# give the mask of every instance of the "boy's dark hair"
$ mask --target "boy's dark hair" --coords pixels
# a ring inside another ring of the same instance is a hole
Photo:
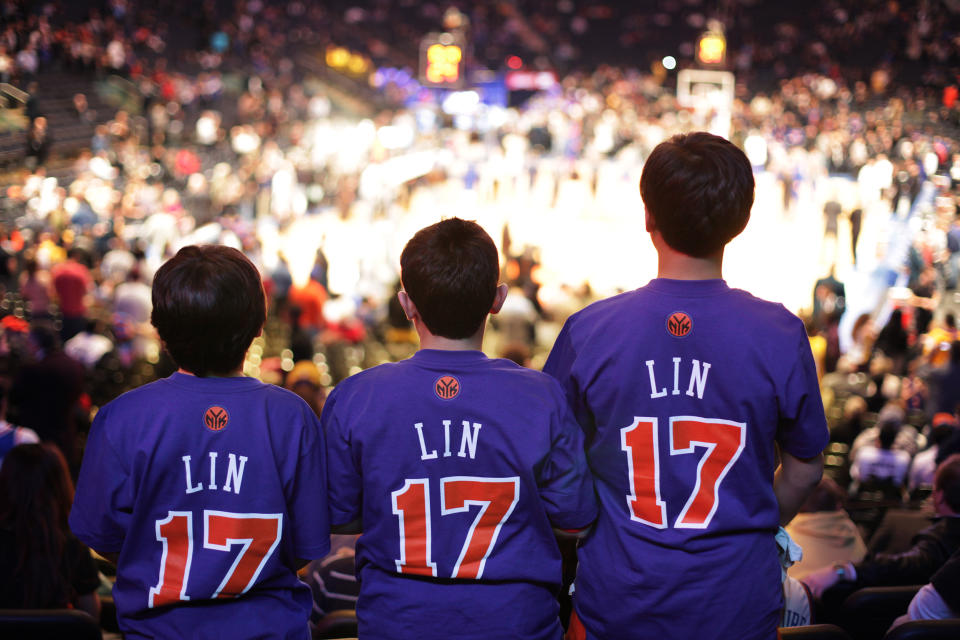
[[[892,447],[900,430],[900,422],[888,421],[882,424],[879,431],[878,438],[881,448],[885,450],[890,450]]]
[[[746,227],[754,199],[754,180],[750,162],[742,151],[725,139],[705,132],[676,135],[658,145],[645,162],[640,183],[641,194],[646,208],[665,241],[672,249],[690,256],[702,258],[718,251]]]
[[[426,326],[434,335],[450,339],[463,339],[472,336],[482,325],[493,304],[499,280],[499,256],[492,239],[477,223],[456,218],[451,218],[421,229],[406,245],[401,255],[401,280],[405,291],[415,305]]]
[[[198,376],[231,373],[242,364],[246,350],[264,325],[266,314],[266,302],[260,275],[252,263],[238,250],[223,245],[186,246],[159,268],[154,278],[152,292],[153,307],[151,321],[177,365]]]

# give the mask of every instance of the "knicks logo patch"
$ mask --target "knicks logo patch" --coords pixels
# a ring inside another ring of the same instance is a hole
[[[674,336],[682,338],[688,335],[692,329],[692,320],[687,313],[677,311],[673,313],[667,318],[666,325],[667,332]]]
[[[440,378],[435,382],[435,392],[438,397],[445,400],[449,400],[452,399],[458,395],[460,391],[460,384],[457,378],[448,375]]]
[[[210,431],[220,431],[225,428],[228,422],[229,418],[228,412],[224,408],[217,406],[209,407],[203,417],[204,424]]]

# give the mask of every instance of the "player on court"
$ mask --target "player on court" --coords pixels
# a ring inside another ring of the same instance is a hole
[[[704,133],[677,136],[659,145],[646,161],[641,180],[647,227],[659,257],[658,277],[645,286],[592,305],[569,318],[543,369],[561,382],[585,435],[589,464],[594,474],[601,507],[597,524],[580,548],[573,606],[589,638],[634,638],[773,639],[782,604],[780,569],[774,537],[779,524],[789,521],[822,474],[821,450],[829,440],[815,370],[803,323],[781,306],[728,287],[720,275],[724,246],[745,228],[753,201],[754,181],[747,156],[726,140]]]
[[[240,375],[245,352],[265,321],[265,298],[258,271],[239,251],[221,246],[185,247],[159,269],[154,279],[152,322],[181,371],[125,394],[100,409],[91,429],[70,518],[71,528],[80,540],[117,563],[117,580],[113,591],[121,629],[127,638],[310,638],[307,622],[312,602],[310,590],[297,579],[296,570],[308,559],[323,557],[330,549],[324,452],[319,422],[306,403],[293,393]]]
[[[342,381],[330,394],[322,414],[328,449],[331,520],[335,527],[357,521],[363,532],[357,547],[357,572],[362,583],[357,608],[361,639],[559,639],[562,634],[556,597],[561,581],[561,556],[551,527],[574,530],[588,526],[596,516],[596,498],[585,460],[582,435],[555,380],[506,360],[489,358],[480,351],[487,313],[497,313],[506,297],[506,285],[499,285],[499,257],[491,238],[475,223],[453,218],[422,229],[408,242],[401,256],[403,288],[398,298],[421,338],[420,350],[408,360],[375,367]]]

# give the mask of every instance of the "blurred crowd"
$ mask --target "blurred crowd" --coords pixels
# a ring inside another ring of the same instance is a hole
[[[960,270],[960,109],[954,71],[960,62],[954,37],[959,15],[940,2],[812,2],[801,18],[779,2],[663,0],[653,12],[618,3],[562,2],[462,3],[458,13],[433,2],[319,3],[209,0],[188,9],[181,3],[110,0],[97,9],[13,0],[0,4],[0,81],[43,84],[44,69],[126,77],[136,94],[135,108],[117,109],[97,125],[88,149],[69,159],[35,155],[36,168],[9,171],[0,207],[0,371],[9,402],[0,405],[0,443],[54,442],[75,474],[91,415],[116,394],[172,372],[149,322],[151,276],[181,245],[216,242],[242,249],[261,270],[271,304],[267,328],[249,353],[244,372],[294,389],[319,412],[327,388],[359,369],[411,354],[417,340],[396,301],[398,251],[417,228],[468,205],[486,213],[480,221],[498,241],[511,294],[491,333],[491,350],[529,367],[541,363],[563,318],[596,297],[625,286],[616,277],[589,279],[543,261],[540,225],[639,215],[638,181],[644,157],[670,134],[712,126],[717,112],[679,106],[672,76],[655,62],[668,53],[690,61],[696,36],[714,18],[727,23],[728,61],[738,77],[729,117],[729,137],[745,149],[758,174],[778,184],[784,214],[821,228],[828,257],[811,256],[813,270],[846,261],[847,267],[825,269],[804,312],[822,380],[832,439],[827,472],[841,487],[838,504],[918,505],[931,491],[937,461],[959,450],[960,354],[956,322],[956,294]],[[408,44],[445,25],[469,32],[472,63],[498,71],[514,55],[530,68],[560,71],[559,83],[518,106],[446,111],[429,102],[413,77],[417,57]],[[377,67],[409,69],[378,84],[330,78],[317,54],[331,43],[363,52]],[[890,219],[903,243],[863,244],[859,232],[870,216]],[[884,294],[866,306],[858,273],[879,270]],[[882,513],[864,510],[856,523],[867,538],[879,527]],[[849,229],[850,248],[837,246],[840,221]],[[521,208],[546,212],[525,222]]]

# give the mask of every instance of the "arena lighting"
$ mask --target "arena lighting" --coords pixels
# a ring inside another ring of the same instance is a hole
[[[339,71],[356,75],[362,75],[368,72],[371,67],[370,61],[365,57],[346,48],[337,46],[331,46],[326,49],[325,56],[325,61],[328,66]]]
[[[672,70],[676,68],[677,64],[676,59],[672,56],[667,55],[662,59],[662,63],[663,67],[667,70]]]

